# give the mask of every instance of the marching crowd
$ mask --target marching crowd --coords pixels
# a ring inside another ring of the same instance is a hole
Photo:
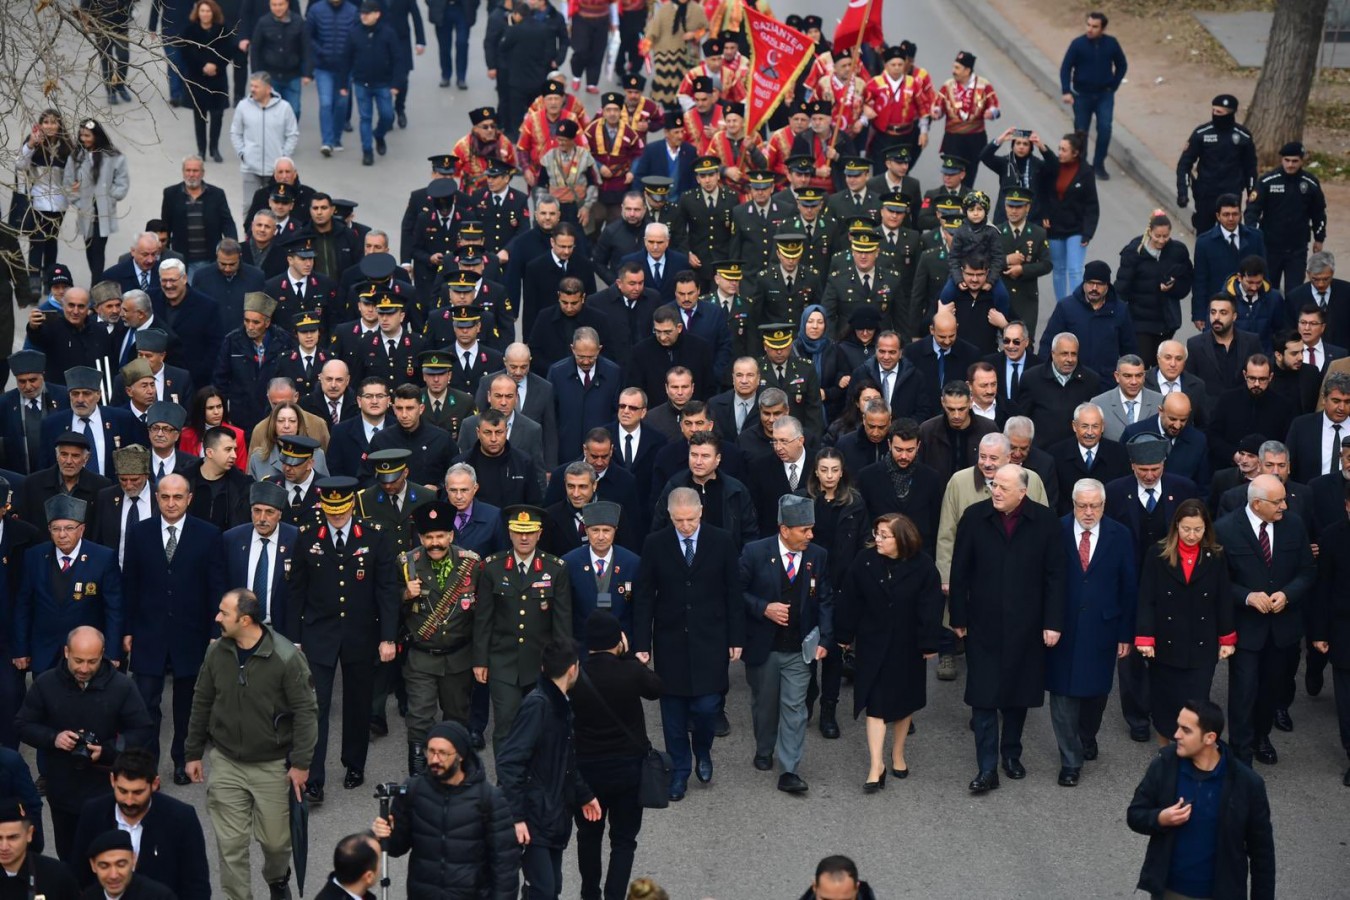
[[[806,729],[840,738],[839,704],[866,723],[868,795],[910,774],[904,751],[934,663],[938,680],[963,680],[977,756],[972,794],[1024,777],[1021,736],[1027,710],[1048,703],[1066,789],[1089,776],[1113,683],[1132,739],[1162,747],[1130,806],[1129,826],[1153,837],[1139,886],[1157,896],[1246,896],[1274,896],[1274,852],[1264,785],[1250,767],[1280,762],[1272,731],[1291,731],[1298,681],[1316,697],[1331,667],[1342,748],[1350,755],[1350,343],[1350,288],[1325,250],[1326,203],[1297,143],[1263,176],[1233,96],[1219,95],[1177,164],[1179,206],[1195,205],[1191,248],[1159,209],[1117,255],[1090,254],[1124,54],[1096,12],[1064,58],[1062,86],[1077,128],[1049,145],[1032,129],[999,129],[999,95],[962,50],[945,81],[918,65],[915,44],[824,39],[819,15],[786,19],[818,46],[768,121],[753,122],[744,0],[575,1],[565,15],[544,0],[492,3],[482,50],[499,106],[475,108],[411,193],[398,232],[296,171],[301,86],[317,85],[322,156],[341,150],[353,100],[366,164],[407,124],[408,71],[426,46],[421,12],[405,0],[199,4],[161,13],[185,31],[170,96],[194,107],[199,151],[163,191],[160,216],[104,257],[131,186],[126,160],[100,123],[44,111],[16,155],[21,178],[0,249],[21,312],[23,350],[0,353],[17,386],[0,397],[0,605],[7,650],[0,668],[0,795],[0,864],[14,875],[31,853],[38,891],[72,897],[83,883],[110,896],[209,895],[204,839],[190,806],[155,792],[166,686],[174,784],[206,781],[224,894],[249,897],[253,841],[273,897],[289,897],[290,806],[324,802],[334,687],[341,675],[341,785],[364,785],[370,736],[390,733],[390,697],[406,723],[408,781],[371,830],[338,845],[332,884],[357,897],[373,886],[377,848],[412,856],[407,891],[478,897],[556,897],[575,818],[583,899],[625,897],[643,812],[714,780],[714,740],[741,721],[754,730],[753,764],[787,793],[807,792]],[[476,2],[428,2],[439,45],[440,86],[464,86]],[[247,209],[209,181],[228,100]],[[872,896],[847,858],[828,858],[807,897]],[[86,286],[58,258],[60,225],[74,211],[91,273]],[[910,171],[940,127],[941,185],[924,188]],[[650,757],[642,700],[659,700],[665,761]],[[733,671],[750,686],[750,716],[725,704]],[[39,856],[44,802],[64,870]],[[109,104],[126,101],[113,46],[105,69]],[[1049,275],[1057,302],[1039,324],[1040,284]],[[1209,700],[1217,672],[1227,677],[1227,713]],[[38,794],[17,745],[37,748]],[[496,787],[479,756],[492,744]]]

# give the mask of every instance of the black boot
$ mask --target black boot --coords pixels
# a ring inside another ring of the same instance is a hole
[[[418,743],[410,743],[408,751],[408,767],[410,776],[421,775],[426,773],[427,769],[427,763],[424,744]]]
[[[840,730],[836,718],[837,701],[830,701],[820,700],[820,714],[819,729],[823,737],[827,739],[836,739],[840,737]]]

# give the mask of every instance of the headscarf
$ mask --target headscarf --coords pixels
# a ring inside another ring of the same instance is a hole
[[[815,368],[819,380],[823,381],[823,354],[830,342],[828,336],[828,318],[822,304],[811,304],[805,308],[800,319],[798,335],[794,343],[794,349],[798,356],[810,360]],[[819,312],[826,323],[826,329],[820,338],[813,340],[807,337],[805,329],[808,318],[815,311]]]

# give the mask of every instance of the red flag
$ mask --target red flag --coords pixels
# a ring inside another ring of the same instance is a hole
[[[855,47],[862,43],[866,43],[879,49],[884,43],[882,23],[882,14],[883,0],[848,0],[847,8],[836,29],[833,41],[834,55],[838,56],[852,53]]]
[[[749,41],[752,78],[747,103],[746,128],[748,133],[755,133],[770,116],[785,97],[791,85],[814,56],[815,45],[805,34],[753,9],[748,4],[744,10]]]

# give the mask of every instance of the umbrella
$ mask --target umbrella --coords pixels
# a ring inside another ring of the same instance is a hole
[[[293,785],[288,784],[288,790],[293,862],[299,894],[303,898],[308,851],[308,804],[302,797],[298,799]]]

